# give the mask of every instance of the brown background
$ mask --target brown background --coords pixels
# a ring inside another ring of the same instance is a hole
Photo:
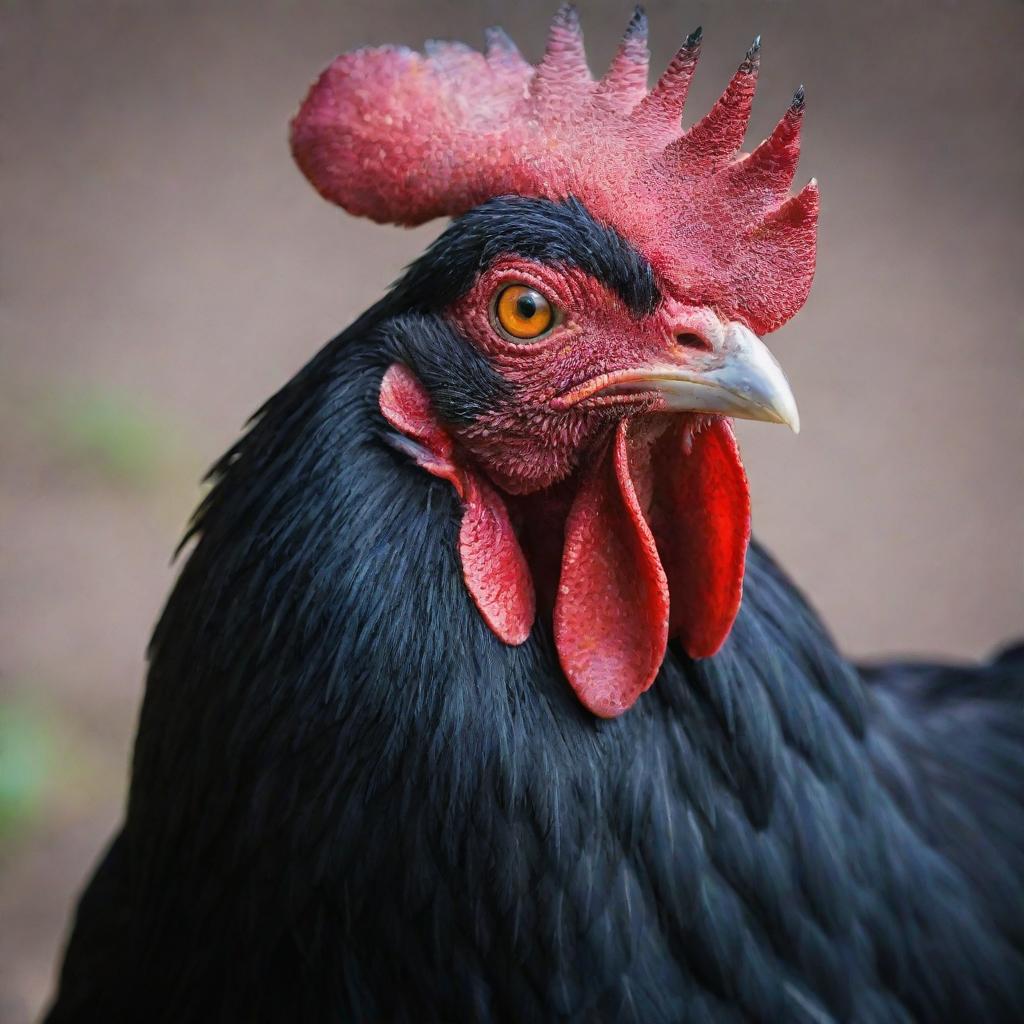
[[[337,52],[364,43],[454,37],[477,43],[486,24],[501,22],[535,59],[553,3],[442,3],[122,3],[4,3],[2,90],[3,275],[0,284],[0,930],[0,1020],[22,1022],[34,1015],[47,988],[70,899],[119,814],[147,635],[173,576],[167,559],[197,494],[200,471],[231,441],[249,412],[321,344],[375,298],[436,231],[436,225],[412,232],[357,223],[319,200],[289,162],[285,126],[312,76]],[[650,2],[654,63],[660,69],[686,33],[703,22],[706,42],[688,117],[705,112],[756,32],[764,33],[763,72],[750,137],[764,137],[799,81],[808,85],[808,114],[801,180],[815,174],[823,186],[819,274],[808,308],[771,341],[800,400],[804,432],[745,425],[741,433],[754,492],[755,528],[814,599],[847,651],[978,657],[1021,631],[1024,614],[1021,523],[1024,357],[1020,300],[1024,7],[1017,3],[688,3]],[[581,4],[594,69],[602,69],[630,12],[625,2]]]

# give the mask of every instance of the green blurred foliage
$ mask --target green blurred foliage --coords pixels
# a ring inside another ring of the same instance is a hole
[[[62,395],[54,401],[47,417],[47,434],[52,445],[62,456],[112,482],[139,489],[148,488],[169,472],[180,459],[183,445],[180,431],[153,410],[145,408],[132,397],[112,391],[92,391]]]
[[[29,825],[42,805],[53,761],[53,734],[48,716],[40,709],[22,700],[13,699],[0,704],[0,843],[14,838]]]

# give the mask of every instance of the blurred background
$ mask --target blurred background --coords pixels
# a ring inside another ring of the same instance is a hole
[[[363,44],[453,37],[479,44],[484,26],[500,22],[535,60],[555,1],[358,4],[329,0],[228,3],[8,0],[2,5],[0,176],[3,204],[0,356],[0,1022],[31,1021],[47,995],[73,897],[120,815],[148,635],[176,570],[168,563],[208,465],[232,440],[251,411],[380,293],[441,226],[405,231],[356,222],[318,198],[289,160],[285,128],[310,80],[336,52]],[[824,195],[818,279],[806,310],[771,340],[801,405],[803,434],[745,424],[740,432],[754,496],[755,529],[811,596],[847,651],[857,655],[922,654],[974,659],[1024,631],[1024,316],[1021,312],[1024,5],[1008,2],[650,1],[652,48],[659,71],[688,31],[703,23],[706,47],[690,100],[688,121],[706,111],[758,31],[763,35],[761,86],[749,138],[766,135],[801,80],[809,92],[801,180],[817,175]],[[581,3],[593,69],[602,70],[631,11],[626,0]]]

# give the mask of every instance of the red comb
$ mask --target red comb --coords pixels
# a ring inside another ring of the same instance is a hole
[[[595,83],[588,69],[577,14],[569,4],[555,14],[544,56],[536,67],[525,61],[503,31],[491,30],[483,55],[459,43],[428,43],[425,54],[394,47],[363,49],[337,57],[312,87],[292,125],[291,142],[296,162],[321,194],[354,214],[411,226],[441,215],[457,215],[492,197],[510,194],[560,199],[574,196],[643,252],[677,297],[714,306],[764,334],[788,320],[805,302],[814,270],[818,191],[813,180],[795,196],[788,195],[798,159],[804,92],[800,89],[774,132],[750,154],[738,158],[755,90],[759,53],[757,40],[714,108],[684,133],[679,120],[700,47],[699,30],[688,38],[653,89],[647,92],[648,55],[645,15],[638,8],[605,77]]]

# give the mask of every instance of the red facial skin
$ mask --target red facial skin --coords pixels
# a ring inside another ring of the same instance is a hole
[[[678,636],[692,657],[710,656],[722,645],[738,609],[749,526],[749,501],[746,482],[728,420],[665,413],[656,394],[596,396],[566,407],[565,398],[605,375],[657,363],[685,363],[692,349],[678,342],[682,335],[698,346],[715,315],[707,309],[666,297],[650,315],[635,317],[618,296],[582,272],[510,258],[494,264],[447,313],[456,328],[482,351],[512,387],[511,397],[469,425],[447,426],[439,422],[421,385],[406,367],[392,366],[382,383],[381,408],[387,420],[411,441],[409,451],[423,469],[452,483],[464,504],[460,549],[466,585],[484,618],[500,639],[515,645],[528,637],[537,599],[542,614],[553,614],[556,647],[566,675],[581,701],[596,714],[610,718],[628,709],[657,676],[669,636]],[[519,341],[504,336],[493,317],[494,298],[509,284],[525,284],[542,293],[556,310],[556,326],[535,341]]]
[[[500,488],[510,494],[529,494],[566,478],[594,447],[604,442],[623,414],[658,410],[662,401],[655,396],[609,396],[593,398],[571,409],[556,409],[558,399],[599,376],[656,362],[686,361],[686,350],[675,340],[682,335],[701,336],[709,316],[707,309],[666,298],[651,315],[637,319],[618,295],[576,268],[555,268],[509,257],[494,264],[448,313],[456,328],[484,352],[501,375],[516,387],[513,400],[457,432],[458,439]],[[495,327],[492,310],[494,297],[507,285],[519,282],[537,290],[558,310],[562,321],[541,338],[531,341],[509,340]]]

